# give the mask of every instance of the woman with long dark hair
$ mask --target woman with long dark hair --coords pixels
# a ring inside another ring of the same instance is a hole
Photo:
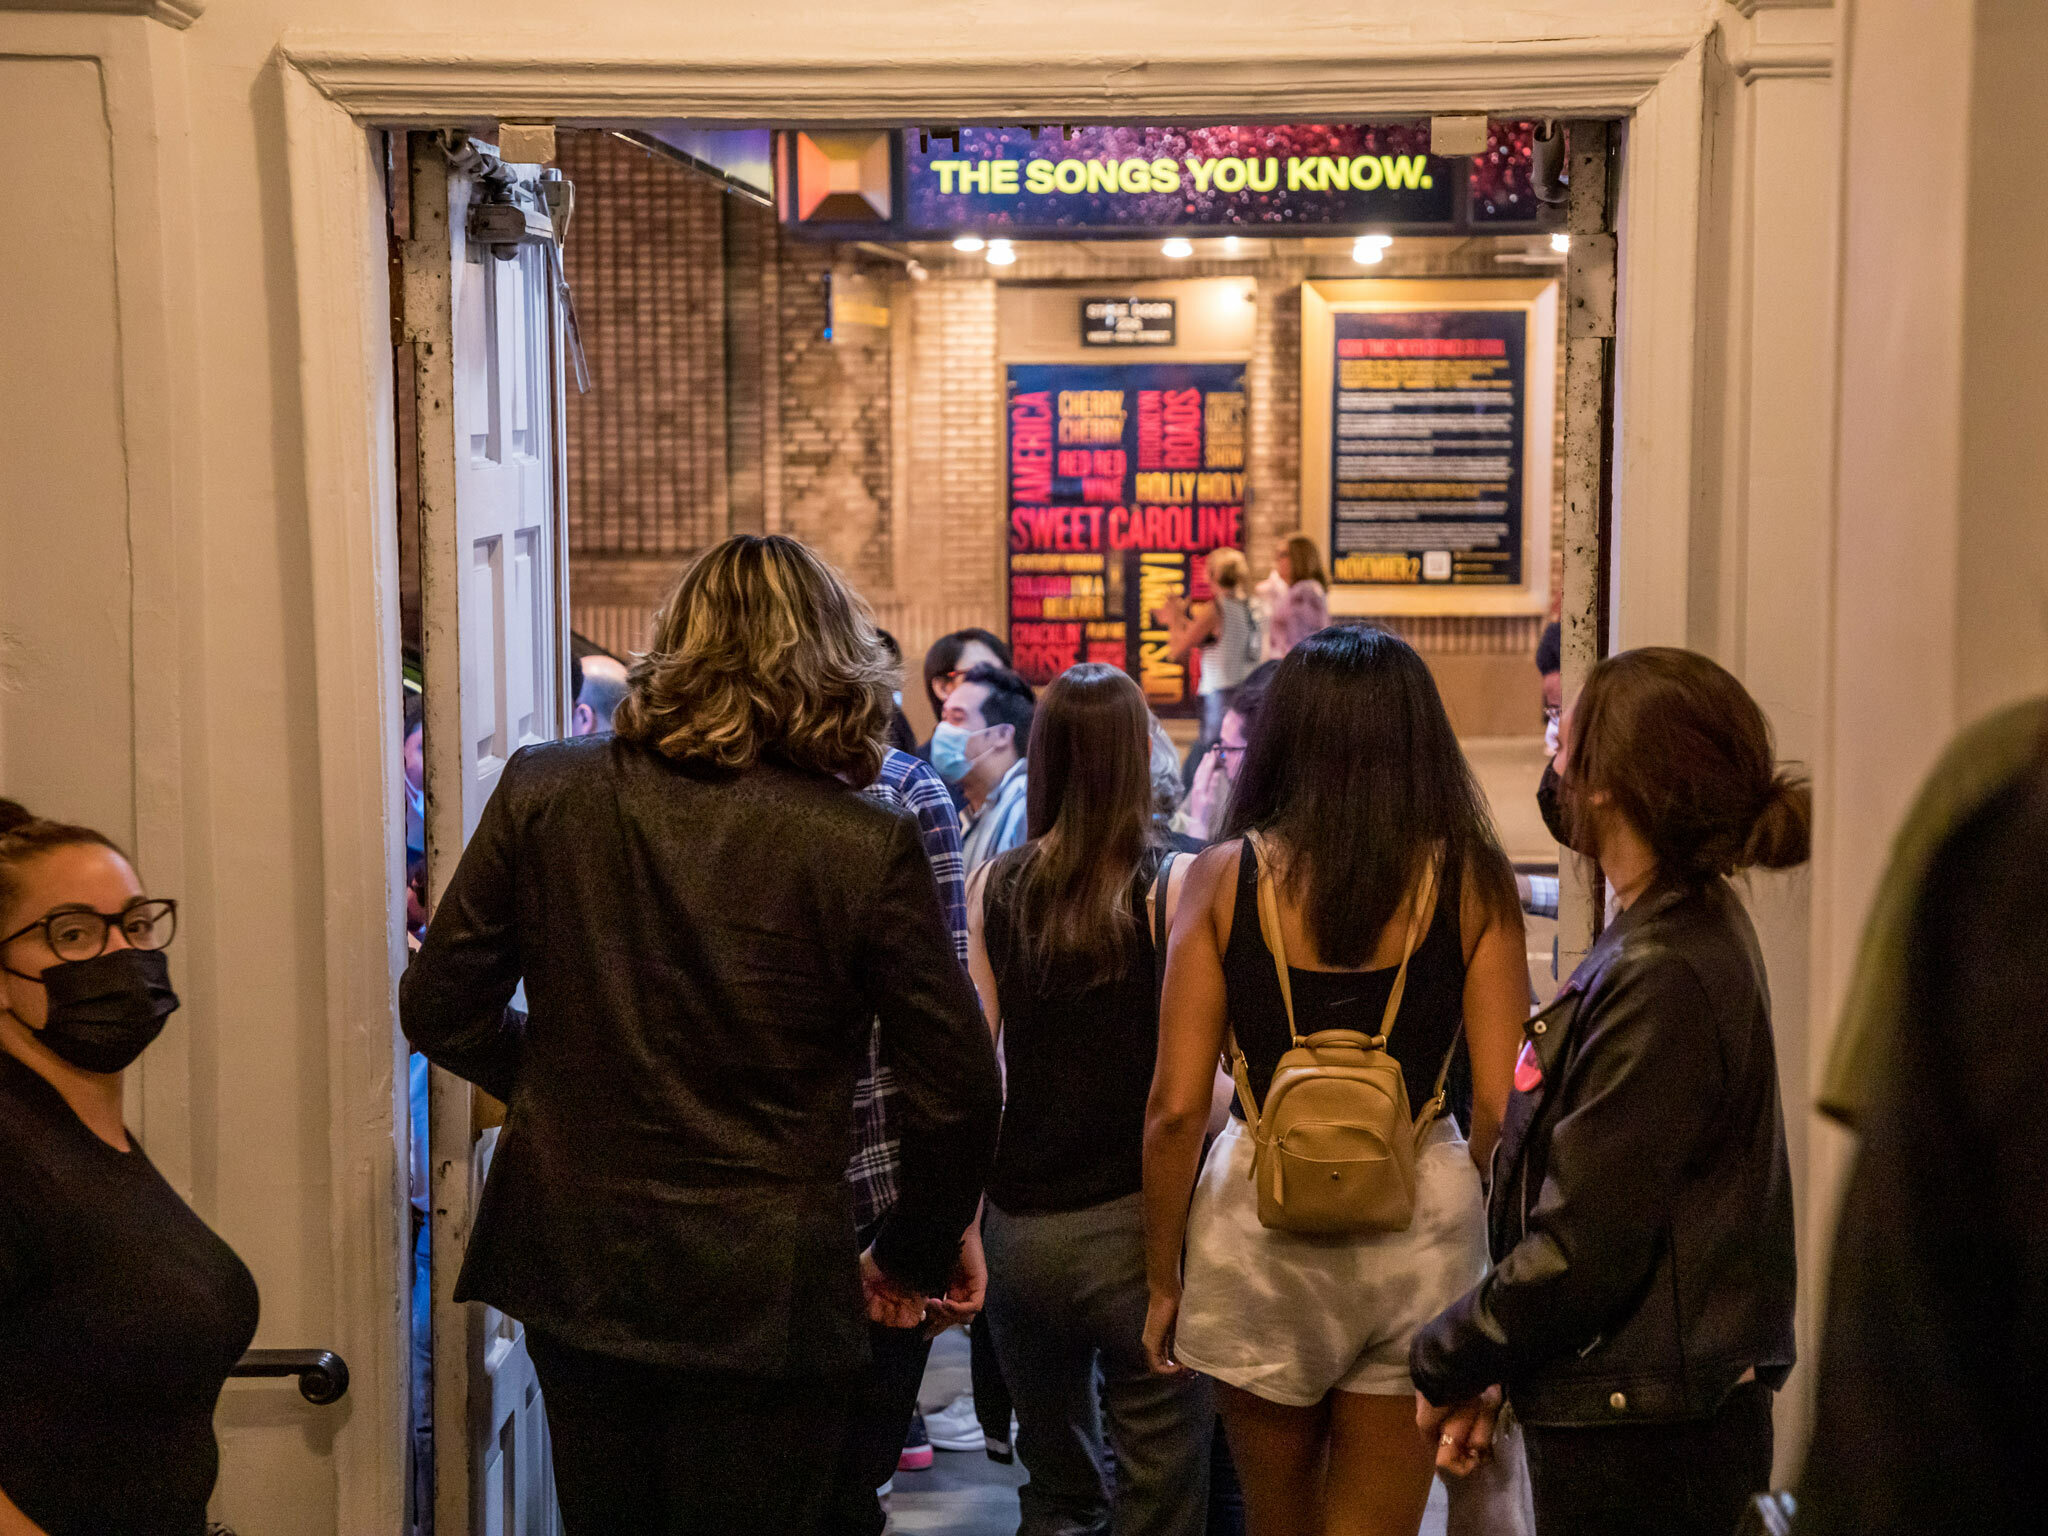
[[[1019,1452],[1031,1478],[1022,1490],[1022,1536],[1109,1528],[1136,1536],[1197,1536],[1204,1527],[1213,1410],[1206,1381],[1164,1378],[1149,1371],[1142,1340],[1146,1301],[1141,1197],[1144,1108],[1157,1049],[1159,949],[1187,861],[1164,853],[1154,821],[1148,710],[1138,686],[1117,668],[1084,662],[1052,682],[1039,703],[1030,742],[1029,841],[989,864],[969,892],[970,963],[991,1027],[1004,1042],[1009,1079],[1005,1119],[983,1219],[990,1274],[986,1316],[1019,1415]]]
[[[1432,1451],[1416,1437],[1407,1356],[1411,1333],[1481,1276],[1487,1259],[1479,1174],[1497,1134],[1528,999],[1522,928],[1511,872],[1425,663],[1399,638],[1366,628],[1331,627],[1311,637],[1279,663],[1232,794],[1222,841],[1196,858],[1173,936],[1146,1132],[1144,1179],[1150,1298],[1145,1340],[1159,1371],[1197,1370],[1213,1378],[1245,1494],[1251,1536],[1414,1536],[1432,1477]],[[1332,1029],[1385,1037],[1412,1106],[1447,1105],[1449,1114],[1419,1116],[1413,1217],[1405,1230],[1315,1237],[1263,1225],[1252,1173],[1258,1116],[1289,1040]],[[1211,1081],[1228,1043],[1241,1074],[1239,1114],[1211,1150],[1195,1187]],[[1272,911],[1279,954],[1262,935],[1261,894]]]
[[[1792,867],[1807,858],[1810,792],[1778,766],[1764,714],[1735,678],[1705,656],[1651,647],[1602,660],[1567,714],[1556,809],[1545,814],[1562,842],[1597,859],[1622,908],[1550,1007],[1529,1021],[1494,1171],[1489,1217],[1496,1268],[1419,1333],[1412,1354],[1418,1421],[1440,1439],[1445,1466],[1466,1466],[1488,1437],[1502,1387],[1525,1429],[1539,1536],[1726,1536],[1750,1495],[1767,1488],[1772,1462],[1772,1395],[1793,1365],[1794,1244],[1792,1200],[1764,965],[1751,924],[1727,877],[1745,869]]]

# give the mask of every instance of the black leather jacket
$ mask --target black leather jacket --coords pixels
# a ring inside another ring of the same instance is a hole
[[[1437,1405],[1462,1401],[1499,1382],[1527,1424],[1559,1427],[1708,1418],[1748,1370],[1775,1390],[1792,1365],[1795,1264],[1792,1196],[1764,968],[1749,918],[1724,880],[1698,887],[1656,886],[1610,926],[1553,1004],[1531,1020],[1494,1162],[1488,1213],[1493,1272],[1416,1336],[1410,1359],[1416,1386]]]
[[[902,1194],[873,1241],[880,1265],[923,1290],[942,1288],[991,1166],[1001,1106],[993,1044],[954,948],[916,825],[830,779],[765,764],[735,776],[699,773],[607,736],[527,748],[510,759],[401,986],[402,1026],[428,1058],[506,1100],[508,1109],[456,1290],[586,1349],[656,1364],[782,1377],[855,1369],[868,1352],[848,1167],[855,1085],[875,1017],[896,1075]],[[523,978],[529,1010],[523,1022],[503,1005]]]

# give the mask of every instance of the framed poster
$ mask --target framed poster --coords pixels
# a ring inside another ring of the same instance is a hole
[[[1169,595],[1209,596],[1201,556],[1220,545],[1242,547],[1246,437],[1243,363],[1016,364],[1007,368],[1007,595],[1010,639],[1017,669],[1038,686],[1082,660],[1118,665],[1139,681],[1154,712],[1163,716],[1196,714],[1199,658],[1169,659],[1168,634],[1152,616]]]
[[[1330,611],[1345,614],[1519,615],[1548,612],[1555,407],[1557,284],[1551,279],[1363,280],[1308,282],[1303,286],[1302,527],[1323,545],[1331,572]]]

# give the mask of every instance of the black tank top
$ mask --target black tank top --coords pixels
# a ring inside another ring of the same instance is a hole
[[[1465,973],[1458,899],[1439,894],[1430,926],[1412,955],[1403,1000],[1387,1045],[1390,1053],[1400,1063],[1412,1112],[1419,1112],[1433,1092],[1437,1072],[1463,1025],[1462,1002]],[[1257,904],[1258,861],[1248,841],[1243,844],[1231,936],[1224,960],[1228,1018],[1245,1058],[1253,1094],[1261,1105],[1281,1055],[1291,1046],[1285,1008],[1272,957],[1262,937]],[[1304,1036],[1324,1029],[1348,1029],[1377,1034],[1399,966],[1351,971],[1321,971],[1289,966],[1297,1030]],[[1459,1051],[1452,1065],[1446,1102],[1462,1129],[1469,1131],[1471,1089],[1467,1053]],[[1440,889],[1444,894],[1462,891],[1460,871],[1446,867]],[[1232,1113],[1243,1120],[1242,1106],[1233,1099]]]
[[[1048,976],[1024,953],[1012,921],[1016,870],[990,883],[984,903],[984,933],[1001,1009],[1006,1076],[1006,1101],[995,1167],[987,1196],[1008,1213],[1076,1210],[1136,1193],[1141,1189],[1144,1114],[1157,1052],[1158,1016],[1155,950],[1145,902],[1163,855],[1148,853],[1134,879],[1131,903],[1140,920],[1128,948],[1123,974],[1106,983],[1091,983],[1078,967],[1054,963]]]

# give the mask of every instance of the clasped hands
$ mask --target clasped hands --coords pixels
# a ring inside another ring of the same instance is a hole
[[[1465,1403],[1444,1407],[1433,1405],[1419,1390],[1416,1395],[1416,1419],[1419,1430],[1436,1441],[1436,1466],[1450,1475],[1464,1478],[1491,1457],[1502,1404],[1502,1389],[1497,1385]]]
[[[978,1232],[970,1229],[943,1295],[929,1295],[902,1285],[879,1267],[870,1248],[860,1254],[859,1269],[868,1319],[879,1326],[903,1329],[922,1327],[929,1338],[950,1327],[968,1322],[982,1309],[987,1283],[987,1271]]]

